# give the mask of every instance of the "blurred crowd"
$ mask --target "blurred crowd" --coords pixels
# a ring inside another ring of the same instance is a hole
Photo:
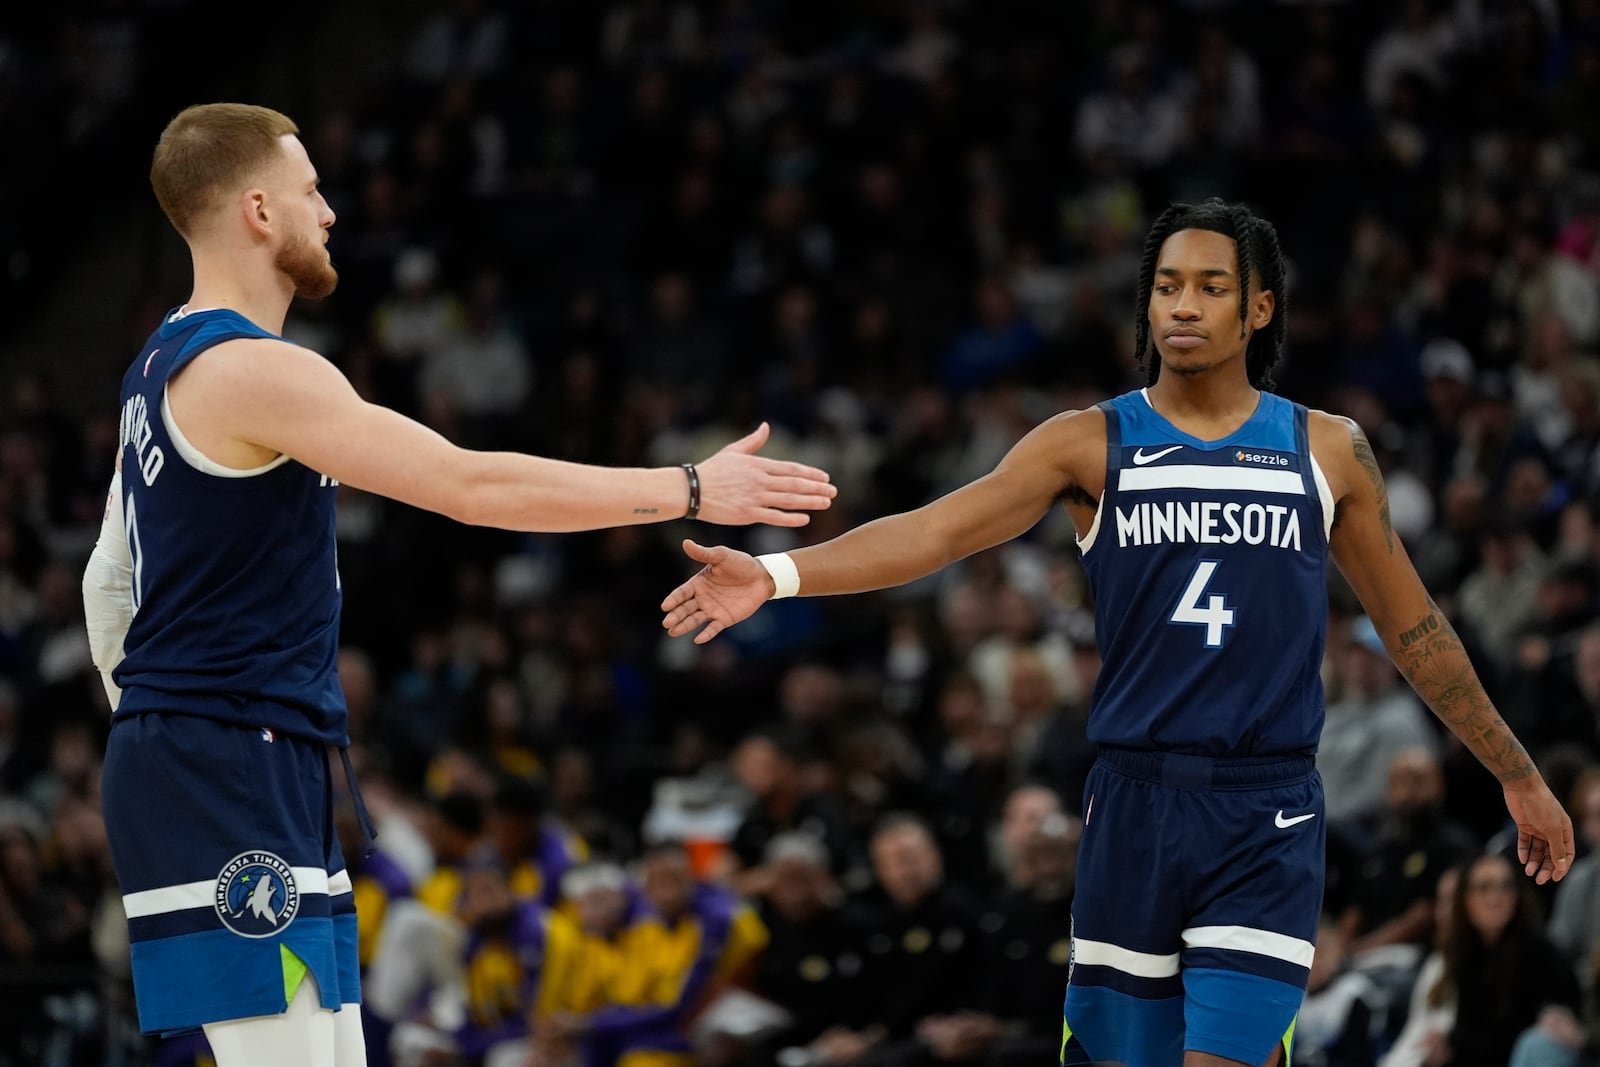
[[[1004,0],[631,0],[602,4],[460,0],[383,7],[404,25],[404,52],[358,78],[360,94],[295,113],[337,221],[330,246],[343,281],[332,299],[293,308],[286,334],[335,360],[363,392],[466,444],[626,466],[694,461],[767,419],[772,452],[826,467],[842,491],[803,531],[640,528],[557,538],[475,529],[342,488],[337,532],[345,606],[341,668],[360,776],[381,832],[370,858],[352,837],[374,1064],[824,1067],[1042,1062],[1056,1054],[1083,780],[1094,757],[1082,729],[1098,666],[1091,607],[1066,516],[911,587],[834,601],[784,600],[702,648],[661,635],[658,603],[686,572],[681,536],[777,552],[922,503],[987,471],[1022,434],[1047,416],[1140,384],[1131,345],[1136,267],[1146,226],[1170,199],[1243,198],[1277,223],[1290,264],[1289,341],[1279,391],[1361,422],[1387,475],[1395,529],[1471,650],[1490,693],[1572,812],[1584,856],[1559,888],[1522,879],[1497,784],[1416,700],[1336,574],[1326,661],[1327,729],[1319,756],[1331,824],[1325,916],[1294,1060],[1324,1067],[1595,1064],[1600,1038],[1600,206],[1600,1],[1404,0],[1393,4]],[[72,352],[48,373],[6,373],[0,477],[0,1065],[195,1063],[198,1040],[141,1041],[134,1031],[122,919],[99,814],[98,773],[108,710],[89,661],[77,588],[114,459],[115,397],[77,419]],[[0,169],[0,204],[70,195],[56,180],[97,132],[146,147],[178,105],[157,27],[192,14],[185,3],[105,3],[0,29],[0,127],[57,165]],[[0,210],[4,248],[44,247],[52,215]],[[144,292],[129,352],[183,292]]]

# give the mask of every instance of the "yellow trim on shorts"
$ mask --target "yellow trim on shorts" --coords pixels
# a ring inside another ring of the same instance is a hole
[[[282,965],[286,1007],[293,999],[308,972],[308,966],[287,946],[280,943],[280,952]]]
[[[1284,1055],[1282,1067],[1291,1067],[1291,1058],[1293,1038],[1298,1016],[1296,1015],[1291,1021],[1282,1039],[1282,1044]],[[1061,1046],[1058,1056],[1058,1063],[1064,1064],[1065,1048],[1072,1035],[1072,1031],[1069,1022],[1063,1017]]]

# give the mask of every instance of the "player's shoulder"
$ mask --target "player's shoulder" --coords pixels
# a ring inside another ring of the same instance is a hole
[[[1012,452],[1012,460],[1070,471],[1103,469],[1108,434],[1105,413],[1097,407],[1062,411],[1046,419],[1027,434]]]
[[[1346,458],[1352,455],[1356,440],[1365,441],[1365,435],[1359,424],[1351,417],[1316,409],[1307,409],[1307,430],[1313,450],[1320,461]]]
[[[1360,425],[1351,417],[1314,408],[1307,408],[1309,431],[1316,432],[1320,429],[1324,431],[1335,431],[1349,437],[1353,432],[1360,432]]]
[[[185,373],[193,377],[210,378],[236,386],[263,387],[275,384],[297,386],[313,385],[324,375],[338,373],[332,363],[315,351],[278,337],[238,337],[219,342],[190,364]]]
[[[1336,500],[1343,500],[1347,492],[1370,484],[1373,477],[1381,478],[1370,443],[1357,420],[1347,416],[1313,409],[1308,411],[1307,431],[1313,456],[1327,478]]]
[[[1063,443],[1104,443],[1106,436],[1106,418],[1104,410],[1099,405],[1084,408],[1064,410],[1048,418],[1036,428],[1034,432]]]

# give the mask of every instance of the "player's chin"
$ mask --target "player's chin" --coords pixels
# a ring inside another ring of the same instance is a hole
[[[1195,348],[1177,349],[1163,347],[1161,352],[1163,369],[1184,376],[1197,375],[1210,370],[1223,361],[1209,350],[1209,345],[1203,345]]]
[[[329,296],[336,290],[339,278],[338,273],[329,262],[324,270],[296,279],[296,295],[307,300],[320,300]]]

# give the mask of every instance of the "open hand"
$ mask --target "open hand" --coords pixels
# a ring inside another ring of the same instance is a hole
[[[749,554],[721,546],[706,547],[686,538],[682,548],[690,558],[706,564],[700,571],[676,589],[662,603],[663,625],[672,637],[681,636],[703,626],[695,638],[695,644],[704,644],[728,627],[750,616],[775,592],[774,582],[765,567]]]
[[[826,472],[803,464],[761,457],[755,454],[767,441],[771,430],[764,421],[754,432],[726,446],[696,467],[701,485],[700,520],[723,525],[765,524],[798,528],[810,522],[806,512],[828,508],[837,492]]]
[[[1559,881],[1569,872],[1575,852],[1571,819],[1540,776],[1533,776],[1505,785],[1504,793],[1508,811],[1518,827],[1518,859],[1524,866],[1525,872],[1541,885],[1553,880]]]

